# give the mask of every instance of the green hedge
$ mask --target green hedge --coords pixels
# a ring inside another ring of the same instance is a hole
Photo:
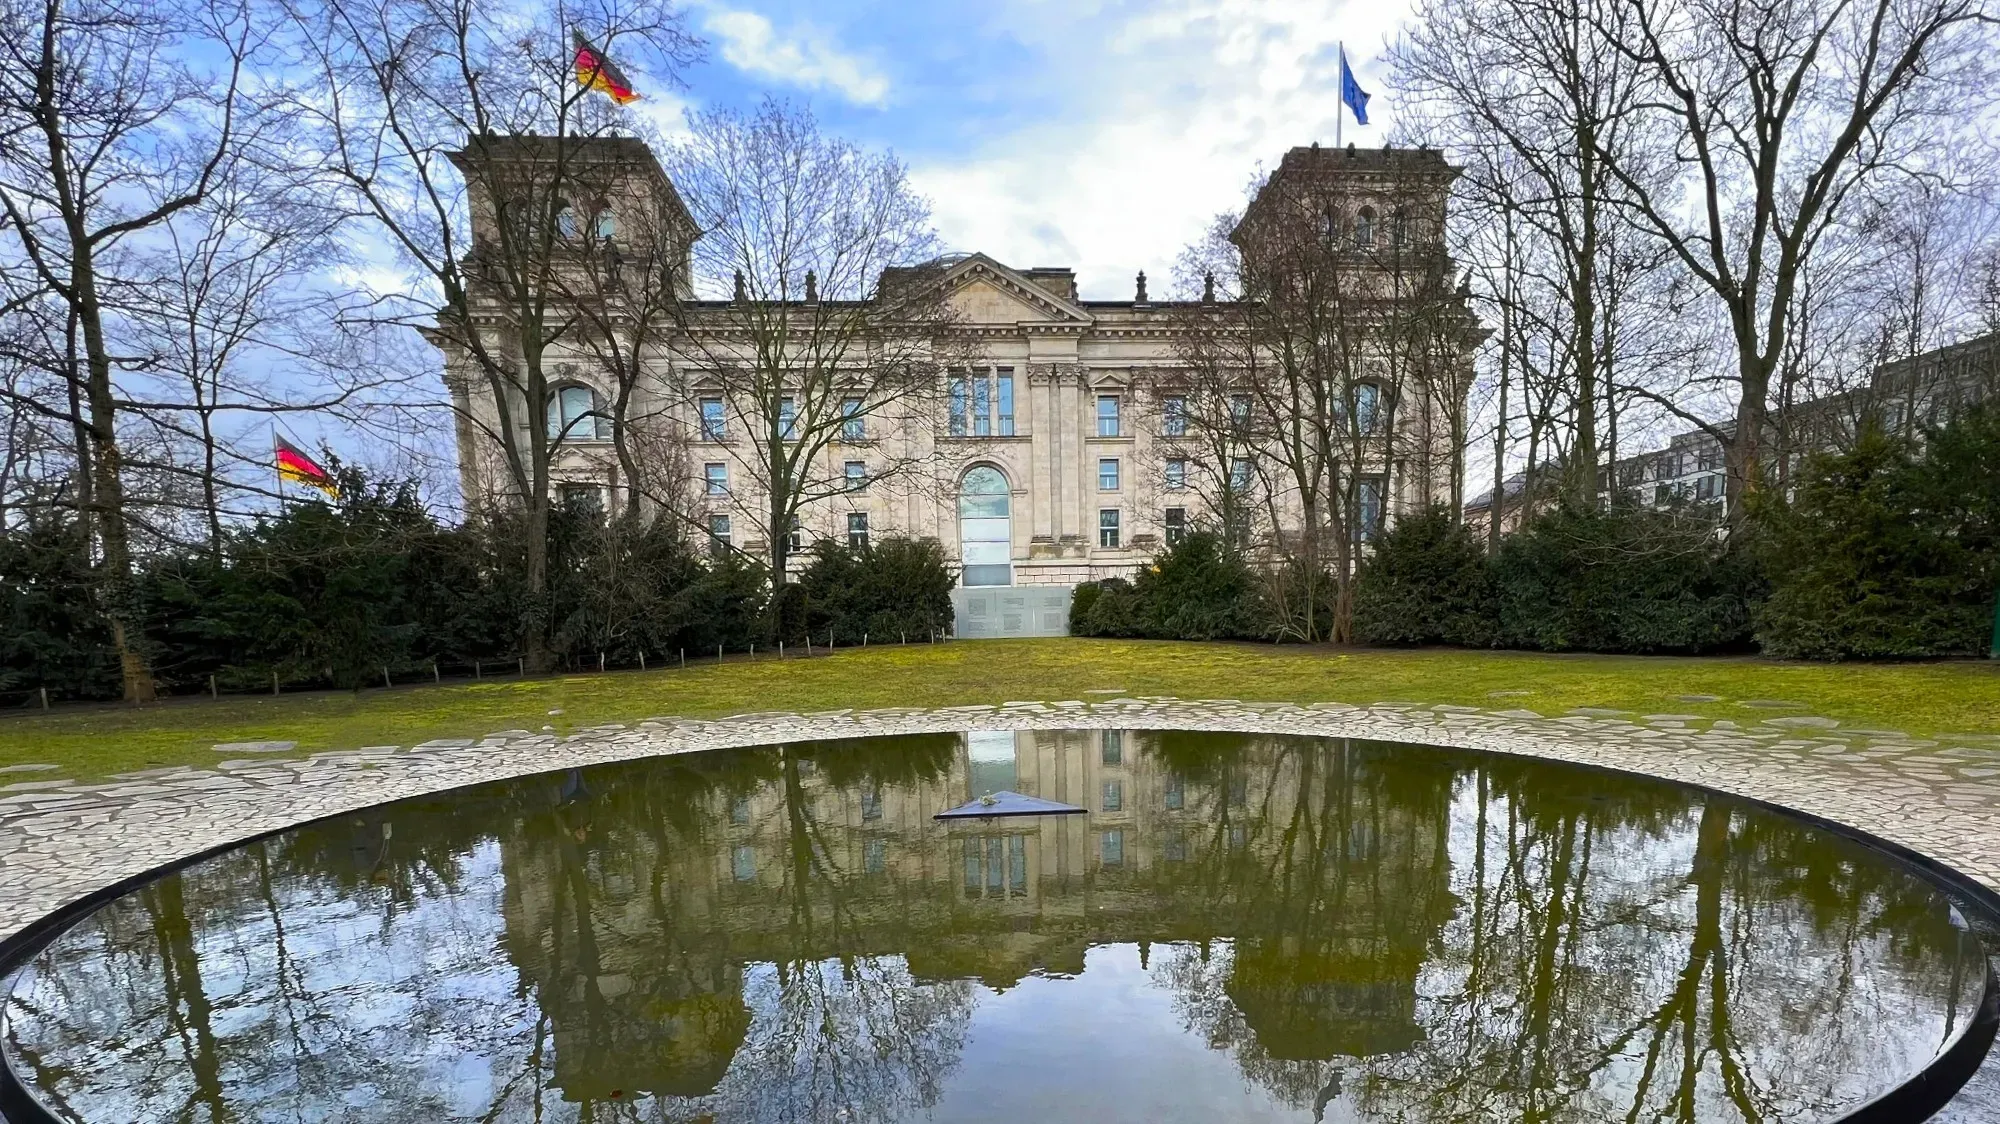
[[[1505,647],[1560,651],[1687,653],[1745,650],[1751,645],[1753,616],[1764,595],[1761,573],[1751,552],[1725,544],[1714,521],[1691,513],[1620,506],[1605,510],[1561,509],[1540,515],[1502,543],[1489,568],[1495,603],[1495,642]]]
[[[949,631],[953,618],[950,591],[957,580],[937,540],[887,537],[862,547],[843,546],[826,539],[815,544],[811,560],[793,588],[799,589],[804,616],[802,625],[817,643],[831,634],[840,645],[895,641],[902,636],[924,637]]]
[[[606,520],[589,511],[558,510],[550,513],[547,592],[538,599],[527,593],[525,537],[521,521],[503,516],[459,528],[438,524],[407,485],[379,484],[343,468],[339,501],[307,500],[231,532],[219,553],[200,548],[150,558],[136,576],[130,593],[156,679],[165,692],[206,690],[211,676],[225,690],[267,690],[274,675],[284,686],[364,686],[380,683],[385,666],[400,678],[482,661],[512,663],[539,634],[555,667],[589,669],[699,655],[835,632],[842,643],[949,629],[952,574],[936,542],[887,539],[868,549],[822,548],[773,614],[765,569],[738,553],[712,559],[669,521]],[[71,523],[52,517],[11,529],[0,545],[0,691],[48,690],[53,698],[115,698],[120,690],[117,662],[94,592],[82,537]]]
[[[1355,591],[1355,632],[1361,642],[1380,645],[1431,645],[1484,646],[1493,642],[1496,632],[1494,592],[1483,544],[1442,505],[1397,521],[1378,541],[1358,573]]]
[[[1875,433],[1865,435],[1851,452],[1814,461],[1792,503],[1775,503],[1760,513],[1766,529],[1763,555],[1776,587],[1758,619],[1757,637],[1768,654],[1811,659],[1896,658],[1984,655],[1990,647],[2000,569],[2000,410],[1988,405],[1919,443]]]
[[[1242,559],[1227,549],[1217,535],[1196,532],[1162,554],[1133,581],[1117,578],[1079,585],[1073,593],[1069,619],[1070,633],[1082,636],[1202,640],[1256,638],[1265,635],[1254,579]]]

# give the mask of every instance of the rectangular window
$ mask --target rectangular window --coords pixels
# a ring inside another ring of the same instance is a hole
[[[1187,534],[1186,508],[1175,507],[1166,509],[1164,515],[1165,543],[1170,547],[1177,545],[1184,540]]]
[[[591,517],[602,517],[604,510],[602,490],[599,486],[591,484],[559,484],[558,489],[559,504],[566,510]]]
[[[1101,491],[1115,491],[1119,489],[1120,481],[1119,459],[1115,458],[1100,458],[1098,472],[1098,486]]]
[[[1187,838],[1185,832],[1176,830],[1168,833],[1164,839],[1162,849],[1162,857],[1165,862],[1177,863],[1186,861],[1187,853]]]
[[[1102,866],[1123,866],[1123,833],[1121,829],[1111,829],[1100,834],[1100,854]]]
[[[750,821],[750,803],[747,797],[738,797],[732,803],[730,813],[730,823],[740,826],[748,825]]]
[[[1109,730],[1103,732],[1101,746],[1101,764],[1109,766],[1117,766],[1122,764],[1122,731]]]
[[[1358,483],[1357,533],[1359,540],[1365,542],[1374,540],[1382,531],[1384,514],[1384,480],[1378,476],[1365,476]]]
[[[1251,398],[1247,395],[1233,395],[1230,399],[1230,414],[1232,423],[1236,428],[1241,429],[1248,426],[1251,416]]]
[[[965,896],[969,898],[1018,898],[1027,896],[1026,836],[1013,835],[1002,837],[970,837],[962,841]]]
[[[709,519],[709,529],[711,554],[718,557],[725,555],[730,547],[730,518],[726,515],[712,515]]]
[[[802,526],[800,516],[794,515],[791,519],[788,540],[788,550],[795,554],[804,550]]]
[[[1096,400],[1096,432],[1098,437],[1117,437],[1121,434],[1120,417],[1120,399],[1114,395],[1099,395]]]
[[[1188,424],[1185,396],[1169,396],[1163,400],[1163,409],[1162,432],[1165,437],[1182,437],[1187,434]]]
[[[1116,509],[1100,509],[1100,547],[1107,549],[1118,549],[1121,545],[1120,511]]]
[[[1249,489],[1252,479],[1252,463],[1250,459],[1245,457],[1232,458],[1230,476],[1230,488],[1234,491],[1243,491]]]
[[[995,381],[996,431],[1002,437],[1015,437],[1015,406],[1013,368],[996,368]]]
[[[841,406],[842,420],[841,438],[845,441],[857,441],[864,440],[866,436],[866,419],[863,413],[863,399],[856,397],[843,398]]]
[[[1184,781],[1177,773],[1168,777],[1164,790],[1163,797],[1164,807],[1169,810],[1181,810],[1184,806]]]
[[[846,488],[850,491],[858,491],[864,489],[867,484],[866,461],[844,461],[844,475]]]
[[[727,464],[713,462],[705,464],[704,469],[707,496],[711,498],[720,498],[729,495]]]
[[[1116,812],[1122,810],[1122,798],[1123,786],[1121,780],[1109,780],[1102,783],[1102,811],[1107,812]]]
[[[847,540],[850,547],[856,549],[866,549],[869,544],[869,515],[864,512],[849,512],[847,516]]]
[[[879,838],[871,838],[864,841],[864,872],[870,874],[880,874],[886,870],[886,840]]]
[[[969,407],[967,381],[963,374],[955,373],[948,377],[948,435],[954,437],[965,437],[968,433],[968,417]]]
[[[1170,490],[1182,490],[1186,488],[1187,474],[1187,461],[1183,458],[1173,458],[1165,461],[1165,487]]]
[[[796,404],[794,398],[786,397],[780,401],[779,420],[779,433],[782,440],[793,440],[796,435]]]
[[[861,798],[862,817],[864,821],[874,821],[882,818],[882,803],[879,789],[870,789],[862,791]]]
[[[756,872],[755,855],[753,849],[747,845],[736,845],[732,851],[732,872],[735,880],[741,882],[753,880]]]
[[[989,379],[982,373],[972,379],[972,404],[971,409],[974,436],[991,436],[991,385]]]
[[[701,438],[706,441],[722,441],[726,439],[726,425],[723,400],[719,398],[702,398],[699,402],[701,421]]]

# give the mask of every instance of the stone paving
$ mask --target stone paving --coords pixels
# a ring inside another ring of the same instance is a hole
[[[1306,734],[1497,751],[1635,771],[1761,799],[1842,823],[1929,855],[2000,892],[2000,734],[1920,739],[1895,731],[1844,727],[1827,718],[1774,713],[1797,706],[1780,700],[1750,700],[1735,721],[1674,714],[1639,715],[1591,708],[1554,716],[1505,707],[1513,692],[1495,692],[1496,709],[1384,702],[1365,706],[1118,697],[951,708],[743,714],[709,722],[671,717],[584,729],[566,736],[517,729],[408,747],[377,746],[300,758],[225,755],[286,753],[289,742],[224,745],[215,769],[151,769],[92,784],[77,784],[29,767],[14,767],[0,782],[0,939],[90,891],[191,854],[300,822],[405,797],[520,775],[654,755],[805,739],[978,729],[1065,728],[1183,728]],[[2000,1110],[2000,1057],[1994,1058],[1966,1094]]]

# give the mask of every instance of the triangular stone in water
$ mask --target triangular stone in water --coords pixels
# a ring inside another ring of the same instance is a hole
[[[960,806],[936,814],[933,818],[939,820],[1039,815],[1055,815],[1085,813],[1086,808],[1025,795],[1009,790],[1001,790],[978,798]]]

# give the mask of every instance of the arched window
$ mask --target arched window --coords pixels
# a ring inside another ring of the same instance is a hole
[[[568,385],[555,390],[548,403],[548,435],[551,440],[610,439],[610,421],[598,409],[595,393],[588,387],[580,385]]]
[[[1405,248],[1409,242],[1410,231],[1409,217],[1404,209],[1398,208],[1392,217],[1391,224],[1391,237],[1392,245],[1398,249]]]
[[[1355,226],[1355,243],[1358,249],[1372,249],[1375,245],[1377,234],[1377,217],[1373,208],[1363,207],[1357,214]]]
[[[602,240],[609,241],[616,235],[617,224],[615,215],[611,208],[607,206],[600,209],[597,213],[595,224],[595,232],[597,237]]]
[[[1011,494],[1005,475],[992,466],[980,465],[969,470],[962,479],[959,504],[961,583],[966,586],[1002,586],[1011,584]]]
[[[581,229],[578,215],[568,200],[558,199],[556,203],[556,224],[558,233],[565,239],[575,239],[579,234]]]

